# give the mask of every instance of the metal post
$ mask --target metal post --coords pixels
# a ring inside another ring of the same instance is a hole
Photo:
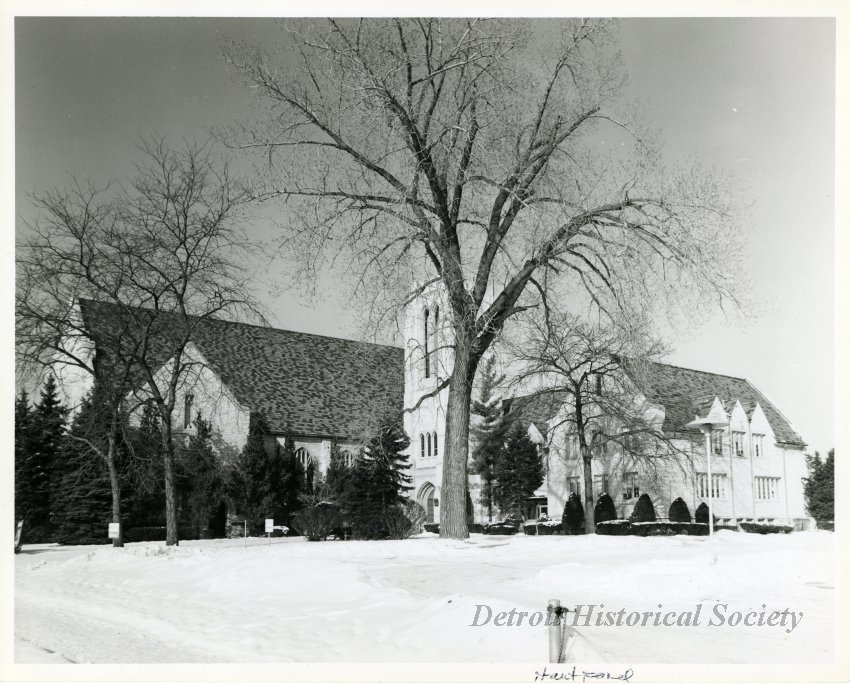
[[[549,645],[549,663],[560,663],[562,641],[560,621],[560,599],[550,599],[548,603],[547,610]]]
[[[705,428],[706,448],[707,461],[708,497],[709,530],[710,544],[710,563],[712,566],[715,562],[713,510],[712,502],[713,486],[711,464],[711,440],[712,426],[710,425]]]

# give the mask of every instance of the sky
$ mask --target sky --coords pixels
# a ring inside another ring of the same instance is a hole
[[[824,452],[834,445],[834,167],[835,33],[833,19],[624,19],[620,46],[630,79],[624,97],[641,99],[646,120],[661,130],[666,160],[694,156],[705,166],[735,172],[741,193],[751,203],[743,262],[753,304],[746,318],[717,315],[667,339],[673,348],[670,363],[749,379],[781,410],[814,449]],[[278,30],[270,19],[36,18],[19,16],[15,21],[15,206],[17,231],[33,217],[29,194],[67,184],[70,174],[99,181],[130,175],[140,135],[165,134],[172,140],[205,140],[209,127],[235,123],[251,114],[252,100],[222,59],[220,41],[227,36],[270,45]],[[297,291],[279,292],[264,285],[261,291],[275,326],[329,335],[353,336],[354,322],[343,290],[324,290],[319,301],[309,301]],[[270,263],[257,270],[271,274],[286,264]]]

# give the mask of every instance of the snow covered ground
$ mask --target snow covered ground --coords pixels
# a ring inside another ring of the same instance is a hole
[[[596,612],[589,627],[576,625],[581,636],[574,655],[578,660],[629,663],[828,663],[834,658],[834,553],[832,532],[814,532],[764,536],[723,531],[717,534],[717,564],[709,568],[707,538],[561,537],[492,537],[477,535],[466,541],[442,541],[428,534],[407,541],[310,543],[298,538],[264,539],[191,541],[168,549],[161,543],[128,544],[127,548],[28,546],[15,559],[15,658],[17,663],[131,663],[323,661],[346,662],[546,662],[547,642],[546,626],[494,626],[496,614],[502,611],[544,612],[548,597],[558,597],[567,607],[595,605],[597,611],[675,611],[678,617],[702,604],[699,626],[635,626],[595,626]],[[787,609],[803,616],[791,632],[788,612],[785,626],[709,625],[736,611],[768,614]],[[484,626],[472,626],[478,604],[491,608],[493,618]]]

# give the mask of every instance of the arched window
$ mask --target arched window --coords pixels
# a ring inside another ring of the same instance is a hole
[[[184,401],[184,418],[183,425],[184,429],[188,429],[191,425],[192,417],[192,411],[194,399],[194,394],[190,392],[185,394]]]
[[[433,366],[436,375],[439,371],[439,369],[437,361],[439,353],[439,313],[440,315],[439,307],[435,307],[433,315],[432,332],[432,342],[430,346],[431,354],[434,354],[434,361]]]
[[[429,312],[428,308],[424,308],[424,315],[424,374],[426,378],[430,377],[430,363],[429,340],[430,336],[429,323]]]
[[[437,433],[435,430],[433,433],[433,454],[435,457],[438,456],[438,442]]]
[[[432,457],[432,440],[431,435],[429,432],[426,437],[427,445],[427,453],[428,457]]]
[[[309,453],[303,448],[298,448],[295,452],[295,457],[298,463],[306,470],[308,466],[312,465],[313,461]]]
[[[420,458],[424,458],[425,456],[425,435],[420,433]]]

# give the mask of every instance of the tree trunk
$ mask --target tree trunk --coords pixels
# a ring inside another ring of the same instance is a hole
[[[161,432],[164,466],[165,490],[166,518],[166,546],[179,545],[176,498],[176,488],[174,472],[174,451],[170,421],[161,420]]]
[[[121,508],[121,499],[120,484],[115,460],[116,444],[116,440],[114,430],[109,436],[107,453],[106,458],[110,481],[112,501],[112,523],[119,523],[119,536],[113,540],[113,548],[124,547],[123,536],[124,531],[123,526]]]
[[[587,444],[582,439],[581,450],[581,454],[583,465],[583,477],[585,485],[584,489],[585,529],[586,534],[595,534],[594,513],[594,494],[592,490],[592,454]]]
[[[462,333],[457,332],[456,339],[455,358],[449,390],[446,418],[446,441],[443,465],[440,513],[440,538],[464,539],[469,536],[466,518],[466,498],[468,486],[467,467],[472,380],[475,370],[475,364],[470,358],[468,341],[461,339]]]

